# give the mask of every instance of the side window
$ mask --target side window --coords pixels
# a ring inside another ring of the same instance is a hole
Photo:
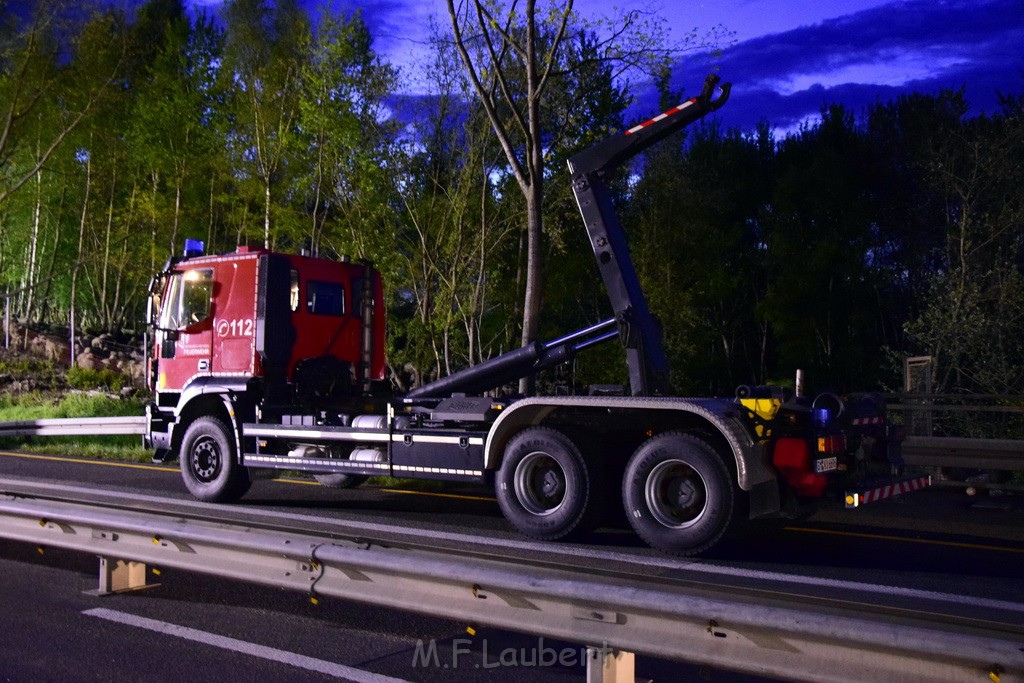
[[[290,275],[290,308],[293,313],[298,310],[300,298],[299,281],[299,275],[297,270],[291,268]]]
[[[338,283],[311,281],[306,282],[306,312],[319,315],[340,316],[345,313],[344,298],[344,288],[342,284]]]
[[[174,274],[168,282],[164,304],[161,308],[159,326],[162,328],[176,330],[201,322],[209,318],[213,285],[213,269],[195,269]]]
[[[361,317],[362,309],[362,302],[363,282],[363,278],[354,278],[352,281],[352,306],[351,311],[354,316]]]
[[[187,326],[204,321],[210,316],[213,285],[213,271],[208,269],[186,271],[183,276],[184,284],[183,290],[182,325]]]

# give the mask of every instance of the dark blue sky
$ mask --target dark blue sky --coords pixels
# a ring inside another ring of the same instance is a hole
[[[653,10],[663,17],[678,38],[695,28],[701,32],[718,24],[735,33],[735,43],[716,61],[700,56],[686,57],[677,67],[673,84],[693,95],[709,69],[715,67],[724,79],[733,82],[733,101],[719,112],[724,124],[749,129],[762,118],[783,133],[815,115],[825,103],[843,103],[857,114],[870,103],[890,100],[905,92],[934,93],[963,87],[975,112],[996,110],[998,93],[1024,93],[1024,0],[731,0],[675,0],[660,7],[636,0],[576,0],[576,11],[590,18],[609,13],[612,6]],[[301,0],[302,4],[313,9],[325,2],[346,12],[360,7],[375,39],[376,49],[386,58],[404,68],[408,84],[417,58],[424,55],[431,17],[447,27],[447,14],[443,0]],[[654,113],[654,100],[637,84],[638,116]],[[224,0],[187,0],[191,6],[215,10]]]
[[[824,103],[843,103],[856,113],[875,101],[888,101],[910,91],[930,93],[963,87],[975,112],[997,110],[997,93],[1024,93],[1024,0],[912,0],[885,4],[781,32],[742,40],[727,51],[717,63],[723,77],[734,81],[733,101],[720,112],[725,123],[746,128],[765,117],[776,129],[790,129],[819,110]],[[685,64],[676,75],[678,83],[694,83],[707,68],[706,64]]]

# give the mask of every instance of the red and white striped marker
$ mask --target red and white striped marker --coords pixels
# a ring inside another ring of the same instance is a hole
[[[875,502],[925,488],[932,484],[931,476],[920,477],[888,485],[862,492],[846,493],[845,500],[847,508],[855,508],[866,504]]]
[[[851,422],[852,426],[875,425],[885,424],[886,421],[884,416],[873,416],[875,417],[859,418],[854,418]]]
[[[671,109],[653,118],[627,130],[625,134],[628,135],[633,134],[653,124],[681,111],[686,108],[697,103],[696,97]]]

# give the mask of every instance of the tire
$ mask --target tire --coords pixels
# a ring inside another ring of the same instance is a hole
[[[519,432],[507,444],[495,483],[496,497],[506,519],[523,535],[540,540],[562,539],[591,530],[597,523],[597,498],[601,489],[598,474],[572,441],[562,432],[546,427],[532,427]]]
[[[623,501],[628,520],[637,534],[652,547],[675,555],[692,556],[705,552],[715,545],[738,524],[737,506],[740,494],[724,461],[710,445],[696,436],[680,432],[668,432],[655,436],[642,444],[634,453],[627,466],[623,480]]]
[[[182,443],[179,460],[184,483],[194,497],[209,502],[228,502],[236,500],[246,493],[252,484],[246,468],[238,463],[233,439],[230,431],[220,419],[212,417],[203,417],[194,421],[186,430]]]
[[[367,480],[369,476],[340,473],[324,473],[313,475],[316,481],[321,485],[328,488],[337,489],[348,489],[357,487]]]

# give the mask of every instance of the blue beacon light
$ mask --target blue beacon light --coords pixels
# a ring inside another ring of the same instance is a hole
[[[195,239],[185,239],[184,254],[186,258],[191,258],[201,256],[205,253],[205,247],[203,241]]]

